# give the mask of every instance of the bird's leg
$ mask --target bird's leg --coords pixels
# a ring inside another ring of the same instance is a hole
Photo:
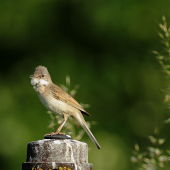
[[[56,129],[56,131],[54,132],[55,134],[63,134],[63,133],[60,133],[60,132],[62,128],[66,122],[67,121],[68,117],[66,114],[64,114],[64,119],[63,122],[60,124],[60,126]],[[65,134],[65,133],[64,134]]]
[[[64,115],[64,120],[63,121],[56,130],[55,132],[51,132],[50,134],[46,134],[43,136],[51,136],[59,134],[66,135],[65,133],[60,133],[60,132],[62,128],[66,122],[68,118],[68,117],[65,113]]]

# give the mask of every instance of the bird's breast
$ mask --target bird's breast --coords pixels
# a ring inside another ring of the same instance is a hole
[[[77,109],[60,100],[55,99],[52,95],[43,94],[43,97],[40,93],[39,96],[39,97],[41,101],[47,109],[56,114],[63,116],[64,113],[68,115],[74,115],[74,114],[77,110]]]

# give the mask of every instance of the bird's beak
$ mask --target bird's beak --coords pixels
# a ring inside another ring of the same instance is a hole
[[[30,75],[29,78],[34,79],[32,78],[37,78],[33,75]]]

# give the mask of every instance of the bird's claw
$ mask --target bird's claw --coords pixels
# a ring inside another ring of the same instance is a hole
[[[60,132],[58,133],[52,132],[48,134],[43,135],[45,136],[49,136],[60,135],[66,135],[66,133],[62,133]]]

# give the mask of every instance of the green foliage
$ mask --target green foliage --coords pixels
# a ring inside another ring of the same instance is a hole
[[[138,170],[153,170],[162,169],[166,167],[166,163],[170,161],[170,150],[166,149],[168,150],[161,149],[161,145],[167,140],[164,138],[159,138],[159,132],[158,128],[155,128],[155,136],[150,136],[147,138],[151,141],[152,146],[147,147],[147,151],[141,153],[138,144],[135,144],[135,149],[133,152],[133,156],[131,157],[131,161],[134,165],[134,168]],[[161,32],[157,33],[161,39],[161,43],[163,43],[163,49],[161,52],[155,51],[153,51],[161,67],[161,70],[165,73],[167,78],[169,79],[170,77],[170,28],[167,23],[164,15],[162,18],[163,23],[158,25],[160,26]],[[170,98],[170,96],[166,89],[163,89],[160,91],[164,92],[165,96],[164,102],[168,102]],[[164,123],[168,123],[170,122],[170,118],[168,118],[168,119],[164,121]]]
[[[93,127],[92,132],[102,147],[101,151],[96,150],[95,146],[85,133],[82,140],[86,142],[91,149],[89,153],[89,162],[93,163],[94,169],[119,170],[132,170],[132,165],[129,159],[131,154],[130,149],[134,139],[138,139],[140,147],[140,151],[148,146],[145,141],[147,136],[153,133],[155,125],[162,126],[162,123],[165,119],[165,108],[162,102],[164,97],[157,90],[166,87],[169,80],[164,78],[158,68],[158,64],[151,53],[151,49],[159,49],[160,45],[155,31],[163,13],[169,17],[169,12],[170,0],[157,1],[153,0],[147,1],[111,1],[113,0],[104,1],[100,0],[96,1],[58,0],[53,1],[31,0],[27,1],[19,0],[15,1],[11,0],[0,0],[0,54],[1,58],[0,67],[0,133],[1,137],[0,144],[0,159],[1,169],[9,169],[18,170],[22,163],[26,158],[26,147],[29,142],[41,139],[52,130],[47,128],[50,119],[45,107],[41,103],[31,85],[29,77],[38,65],[43,65],[47,67],[55,84],[65,84],[64,75],[70,75],[72,84],[79,84],[81,88],[80,92],[76,94],[75,98],[78,102],[89,103],[91,106],[88,110],[92,117],[90,118],[86,117],[86,120],[96,120],[99,124]],[[161,147],[170,148],[170,143],[168,142],[169,128],[164,128],[164,133],[167,134],[166,141]],[[164,89],[165,95],[168,94],[168,89]],[[57,122],[55,121],[57,129]]]
[[[134,167],[135,170],[154,170],[161,169],[165,167],[166,167],[166,163],[170,161],[170,154],[169,150],[164,151],[161,147],[162,145],[165,141],[165,139],[161,138],[159,138],[159,133],[157,128],[155,128],[155,131],[154,136],[149,136],[148,138],[150,142],[152,145],[147,147],[147,149],[145,152],[141,152],[138,144],[135,144],[134,147],[136,149],[132,152],[133,156],[131,156],[131,162],[133,163]]]
[[[163,72],[165,72],[169,79],[170,77],[170,28],[167,23],[166,20],[165,16],[163,16],[162,19],[163,23],[161,24],[159,24],[159,26],[161,30],[162,31],[158,33],[158,34],[161,39],[161,41],[163,45],[163,50],[161,52],[155,51],[152,52],[155,54],[158,61],[161,66]]]

